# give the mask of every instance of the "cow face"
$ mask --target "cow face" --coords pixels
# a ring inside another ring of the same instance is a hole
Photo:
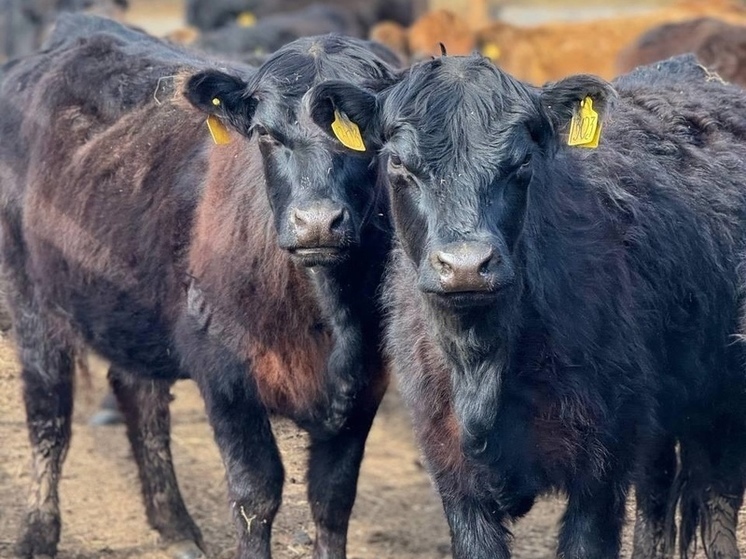
[[[368,143],[381,151],[396,232],[402,247],[417,270],[419,289],[436,305],[456,310],[474,310],[478,307],[491,307],[519,292],[520,276],[517,252],[532,188],[538,183],[551,182],[550,161],[567,138],[560,129],[566,128],[581,100],[590,95],[598,112],[603,112],[610,86],[598,79],[579,75],[541,90],[525,85],[498,70],[486,58],[474,57],[445,57],[413,66],[399,82],[377,96],[341,83],[327,83],[315,89],[313,104],[318,107],[332,102],[359,124]],[[317,108],[317,119],[323,128],[326,123]]]
[[[374,152],[370,150],[351,153],[339,149],[335,142],[322,132],[309,116],[306,94],[313,85],[326,79],[346,79],[359,84],[385,82],[394,75],[386,64],[369,50],[365,42],[345,37],[325,36],[295,41],[268,59],[248,83],[217,71],[203,72],[192,77],[187,85],[186,96],[199,108],[216,116],[245,136],[257,142],[263,159],[268,199],[272,209],[280,246],[306,266],[329,265],[345,260],[360,243],[361,230],[370,216],[376,200],[376,170],[373,164]]]

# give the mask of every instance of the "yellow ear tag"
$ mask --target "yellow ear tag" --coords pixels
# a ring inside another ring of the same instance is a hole
[[[252,13],[247,11],[239,14],[236,19],[236,23],[241,27],[251,27],[255,25],[257,20],[255,15]]]
[[[492,60],[498,60],[501,54],[501,49],[497,44],[493,43],[487,43],[482,49],[482,55]]]
[[[221,120],[213,115],[209,115],[206,122],[209,131],[215,144],[222,145],[230,143],[231,139],[230,133]]]
[[[602,125],[599,121],[598,114],[593,108],[591,97],[587,97],[580,102],[580,110],[573,115],[570,126],[570,130],[568,140],[568,145],[581,147],[592,148],[598,147]]]
[[[357,125],[348,119],[346,115],[335,108],[334,114],[336,119],[332,122],[331,127],[336,137],[344,146],[357,151],[367,151]]]

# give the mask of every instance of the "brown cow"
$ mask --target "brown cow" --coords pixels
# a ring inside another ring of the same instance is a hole
[[[592,73],[611,80],[616,74],[615,60],[619,51],[647,30],[664,23],[685,20],[701,16],[710,16],[736,23],[746,23],[746,7],[740,2],[729,0],[688,0],[648,12],[616,18],[574,22],[554,22],[531,27],[516,26],[501,22],[497,22],[477,32],[477,43],[483,52],[488,46],[499,51],[499,56],[492,58],[503,69],[518,78],[538,85],[576,73]]]
[[[705,16],[715,17],[733,23],[746,23],[746,6],[735,0],[684,0],[673,5],[629,16],[577,22],[554,22],[533,26],[519,26],[501,21],[494,22],[481,29],[470,30],[465,19],[456,14],[440,11],[433,12],[424,16],[403,33],[406,37],[406,48],[401,52],[401,34],[392,33],[390,29],[381,32],[375,27],[371,36],[412,60],[440,55],[439,43],[443,42],[449,54],[468,54],[476,48],[495,62],[503,69],[518,78],[539,85],[575,73],[592,73],[610,79],[616,75],[615,59],[619,51],[646,31],[658,25]],[[387,42],[387,36],[394,38],[395,42]]]
[[[713,18],[699,18],[683,22],[667,24],[653,29],[643,35],[634,43],[622,51],[617,58],[617,71],[623,74],[638,66],[666,59],[671,56],[688,52],[694,53],[703,65],[715,72],[723,79],[746,87],[746,26],[732,24]]]

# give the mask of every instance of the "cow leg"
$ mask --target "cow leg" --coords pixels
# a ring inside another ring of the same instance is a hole
[[[676,473],[677,463],[674,439],[666,437],[659,441],[657,446],[644,461],[640,468],[636,485],[636,515],[632,559],[672,559],[674,550],[672,534],[667,533],[667,522],[671,492]]]
[[[453,559],[507,559],[511,557],[510,548],[512,541],[512,535],[506,524],[508,518],[499,509],[494,501],[487,501],[450,491],[443,491],[442,481],[436,478],[435,482],[439,487],[446,517],[450,528]]]
[[[227,356],[216,356],[214,363],[221,363],[220,370],[212,370],[197,378],[206,406],[207,414],[214,431],[216,442],[226,467],[229,497],[232,504],[234,521],[238,536],[237,559],[267,559],[271,557],[270,542],[273,520],[280,505],[284,475],[283,466],[266,410],[259,400],[250,369],[238,361],[228,364],[231,358]]]
[[[590,487],[583,487],[569,492],[567,508],[562,520],[558,541],[557,557],[561,559],[614,559],[619,557],[621,544],[621,533],[624,520],[627,484],[610,482],[594,484]]]
[[[17,555],[25,559],[31,559],[45,556],[52,557],[56,554],[61,528],[58,487],[63,462],[69,446],[73,405],[74,354],[72,345],[66,342],[60,328],[51,327],[47,317],[41,315],[34,304],[28,304],[16,302],[14,317],[15,333],[22,370],[23,395],[32,454],[31,485],[26,515],[22,521],[20,535],[15,551]]]
[[[313,555],[314,559],[345,559],[348,524],[356,496],[357,482],[366,440],[382,395],[376,399],[375,403],[358,413],[348,421],[342,431],[329,438],[321,438],[312,434],[311,439],[308,476],[308,496],[316,529],[316,537]]]
[[[204,548],[200,531],[190,516],[182,499],[173,467],[170,445],[170,381],[140,379],[112,365],[108,374],[110,383],[126,422],[127,433],[138,469],[148,522],[171,547],[172,554],[179,559],[194,559],[204,556],[202,552]]]
[[[175,338],[185,371],[198,384],[226,471],[228,489],[238,541],[236,559],[271,559],[270,539],[273,521],[281,502],[284,470],[266,409],[261,401],[251,366],[233,350],[223,344],[224,333],[213,316],[212,308],[193,279],[188,286],[186,312],[178,322]]]
[[[685,482],[682,489],[681,528],[680,547],[690,549],[698,525],[702,541],[702,546],[707,559],[736,559],[740,558],[736,533],[739,510],[743,502],[744,484],[741,465],[745,462],[740,434],[731,432],[724,428],[716,428],[716,432],[704,434],[704,438],[683,440],[681,444],[681,466]]]

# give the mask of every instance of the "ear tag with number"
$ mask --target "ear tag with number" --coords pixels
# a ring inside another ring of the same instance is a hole
[[[228,130],[220,119],[213,115],[209,115],[206,122],[209,131],[215,144],[218,145],[223,145],[231,142],[231,137]]]
[[[331,125],[332,130],[339,141],[347,148],[358,151],[367,151],[357,125],[348,119],[346,115],[335,108],[334,114],[335,118]]]
[[[599,120],[598,114],[593,108],[593,100],[588,96],[580,102],[580,110],[574,114],[570,124],[570,130],[568,140],[568,145],[581,147],[592,148],[598,147],[602,125]]]

